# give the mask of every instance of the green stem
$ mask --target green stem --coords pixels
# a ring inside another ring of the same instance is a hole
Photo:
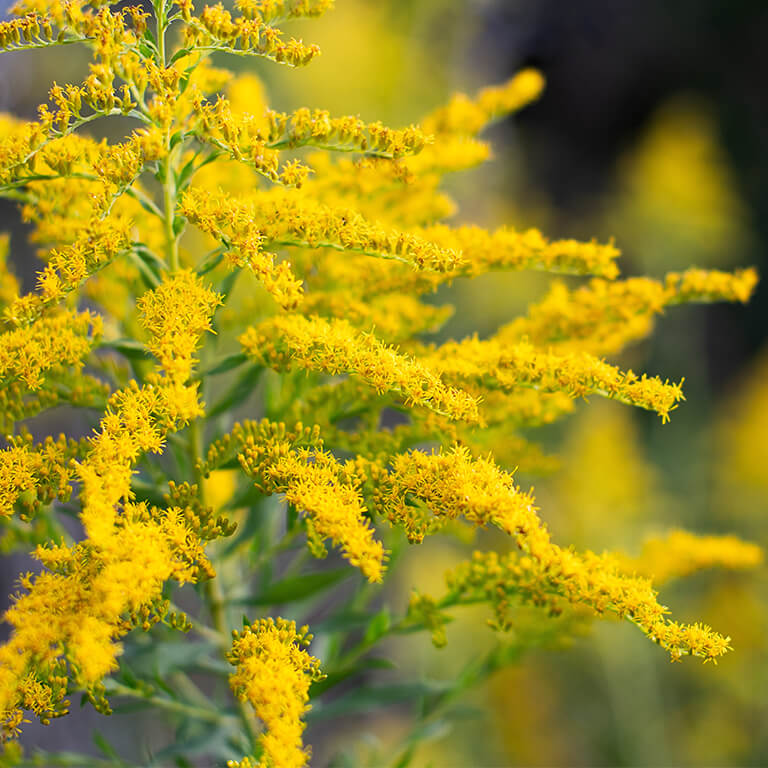
[[[223,636],[227,636],[227,622],[223,595],[217,577],[206,582],[204,586],[204,593],[209,609],[214,628]],[[246,732],[252,751],[258,742],[259,734],[254,715],[243,701],[236,699],[236,703],[241,722]]]
[[[113,680],[108,683],[107,694],[122,696],[144,700],[156,707],[187,716],[203,721],[222,724],[232,720],[234,716],[221,714],[217,711],[205,708],[192,706],[169,698],[143,693]]]
[[[207,708],[208,700],[206,696],[187,674],[177,669],[171,676],[171,685],[184,696],[186,700],[195,702],[203,708]]]
[[[225,638],[230,635],[225,606],[225,600],[218,577],[214,577],[203,584],[203,594],[209,610],[213,627],[221,638]],[[205,505],[204,488],[204,477],[198,459],[202,454],[202,435],[199,419],[191,423],[189,430],[189,455],[201,503]],[[254,715],[248,708],[246,703],[237,699],[236,704],[239,716],[248,738],[252,750],[258,742],[259,734]]]
[[[218,631],[196,619],[191,630],[193,632],[217,647],[225,651],[230,647],[226,636],[222,636]],[[169,603],[170,610],[180,613],[185,613],[184,610],[171,600]]]
[[[174,231],[174,227],[177,191],[176,186],[175,170],[173,164],[173,152],[170,139],[170,125],[164,131],[164,142],[165,156],[162,169],[163,203],[166,260],[172,272],[177,272],[180,268],[178,246],[178,239]],[[162,69],[166,69],[166,53],[167,5],[166,0],[158,0],[154,4],[156,23],[156,30],[158,53],[158,64]]]
[[[176,201],[175,175],[172,160],[172,151],[170,147],[170,137],[166,134],[166,156],[164,161],[163,180],[164,223],[166,246],[166,260],[172,272],[176,272],[180,269],[178,241],[174,231],[174,225]]]
[[[156,36],[157,40],[159,65],[164,69],[166,65],[165,36],[165,32],[167,24],[166,19],[166,0],[155,0],[153,3],[155,12],[156,28]]]

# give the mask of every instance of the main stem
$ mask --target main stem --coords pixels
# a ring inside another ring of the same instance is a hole
[[[166,245],[166,259],[171,271],[176,273],[180,268],[178,242],[174,229],[176,201],[176,192],[175,175],[173,167],[169,136],[166,136],[166,156],[164,161],[163,180],[164,215],[164,225]]]
[[[174,230],[176,202],[176,183],[172,157],[173,153],[170,143],[170,125],[164,131],[164,142],[165,154],[162,173],[164,226],[165,240],[165,252],[166,260],[172,273],[180,270],[178,244],[178,239]],[[167,26],[167,0],[157,0],[154,4],[156,23],[156,30],[159,64],[164,70],[166,66],[166,44],[165,37]]]
[[[211,617],[212,625],[222,638],[230,637],[230,628],[227,621],[224,596],[218,578],[214,577],[203,584],[203,595]],[[198,461],[198,457],[202,456],[202,434],[199,420],[194,420],[189,427],[189,441],[188,445],[189,455],[201,504],[205,505],[204,480]],[[242,725],[245,729],[252,749],[258,742],[259,734],[254,715],[243,701],[236,699],[236,704]]]
[[[174,226],[177,191],[170,142],[170,128],[167,128],[164,139],[166,152],[162,172],[164,225],[166,245],[166,259],[171,271],[175,272],[180,269],[178,245],[178,239],[174,230]],[[203,584],[203,595],[209,610],[213,626],[222,638],[226,638],[229,634],[223,595],[218,578],[211,578]],[[202,456],[202,435],[199,420],[194,420],[189,428],[188,453],[201,504],[205,505],[204,492],[204,478],[197,460]],[[166,55],[165,34],[167,26],[166,9],[166,0],[158,0],[154,3],[157,28],[158,57],[161,67],[166,68]],[[239,715],[252,749],[256,746],[259,734],[254,717],[244,702],[237,699],[236,703]]]

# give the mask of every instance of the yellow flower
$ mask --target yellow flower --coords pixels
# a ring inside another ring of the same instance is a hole
[[[547,392],[564,392],[573,397],[584,397],[595,394],[658,412],[664,422],[669,421],[669,414],[683,398],[682,384],[672,384],[657,377],[638,376],[631,370],[624,372],[600,359],[584,352],[571,352],[562,354],[537,349],[526,340],[510,346],[504,343],[503,338],[495,337],[485,341],[472,338],[459,342],[448,342],[421,359],[449,382],[461,383],[468,382],[483,388],[514,392],[521,387],[528,387]]]
[[[0,334],[0,382],[8,382],[16,378],[22,379],[29,390],[34,391],[43,384],[48,371],[58,371],[67,366],[80,367],[101,334],[102,324],[101,317],[87,311],[82,313],[66,312],[41,319],[32,326],[19,328]]]
[[[639,556],[635,558],[625,557],[620,561],[624,570],[648,576],[657,584],[683,577],[702,569],[717,566],[730,569],[743,569],[754,568],[762,562],[764,554],[761,548],[753,543],[743,541],[734,536],[701,536],[681,530],[673,530],[664,537],[652,538],[646,541]]]
[[[221,297],[203,285],[199,278],[189,271],[180,271],[156,289],[145,294],[139,299],[138,304],[144,326],[152,335],[149,347],[171,380],[184,383],[189,377],[194,360],[194,353],[204,332],[211,331],[211,318],[215,310],[222,302]]]
[[[360,487],[361,483],[352,465],[343,464],[322,449],[318,435],[299,424],[291,431],[287,431],[284,424],[273,424],[265,420],[260,423],[237,424],[221,448],[213,445],[208,457],[209,465],[215,465],[220,450],[230,450],[231,443],[238,447],[237,456],[243,469],[255,479],[257,487],[265,493],[284,493],[288,502],[308,515],[313,533],[321,540],[328,538],[343,548],[345,557],[372,582],[381,581],[384,566],[385,554],[382,544],[374,538],[374,531],[364,514],[366,510]]]
[[[319,660],[309,654],[302,646],[308,646],[312,638],[306,626],[297,631],[295,622],[270,618],[260,620],[240,632],[233,632],[234,639],[228,659],[237,669],[230,677],[230,684],[239,700],[250,702],[266,729],[259,740],[263,750],[263,758],[257,763],[248,758],[240,762],[229,761],[230,768],[301,768],[307,764],[311,752],[302,745],[303,717],[308,708],[310,682],[321,678]]]
[[[419,361],[385,345],[371,334],[361,334],[343,320],[326,321],[318,317],[308,318],[302,315],[283,315],[274,317],[247,331],[239,340],[246,351],[262,363],[278,368],[296,364],[333,375],[348,373],[359,376],[378,392],[393,392],[402,396],[408,404],[425,406],[458,420],[479,421],[476,399],[459,388],[446,385],[438,374]]]

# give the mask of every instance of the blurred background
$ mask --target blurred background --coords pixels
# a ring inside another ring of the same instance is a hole
[[[623,274],[656,276],[693,265],[728,269],[751,264],[768,273],[768,45],[768,6],[758,0],[645,0],[579,0],[337,0],[337,9],[320,20],[296,22],[291,32],[319,44],[324,54],[309,68],[293,71],[256,63],[276,109],[316,106],[397,125],[413,122],[458,90],[471,92],[531,64],[543,70],[548,84],[542,100],[491,130],[495,156],[489,164],[451,180],[451,191],[461,207],[455,222],[540,227],[547,235],[617,241]],[[471,711],[417,754],[414,766],[768,766],[768,580],[764,571],[739,574],[705,573],[662,589],[661,598],[681,621],[703,620],[732,637],[734,649],[716,669],[693,662],[674,665],[630,625],[604,621],[567,649],[534,652],[472,694]],[[535,484],[538,501],[557,541],[596,550],[616,547],[635,554],[645,536],[680,526],[701,533],[733,533],[768,546],[768,287],[763,283],[749,306],[674,307],[658,323],[654,336],[624,353],[620,364],[678,380],[685,376],[687,400],[664,427],[655,416],[612,403],[592,402],[543,435],[544,444],[560,456],[560,468],[547,477],[519,476],[522,485]],[[514,273],[457,283],[437,298],[462,306],[441,336],[487,335],[545,293],[547,276]],[[68,50],[0,55],[0,110],[32,118],[51,81],[78,81],[86,61]],[[318,766],[331,765],[340,744],[355,738],[360,748],[345,747],[352,765],[384,765],[409,725],[408,707],[392,706],[354,723],[354,731],[326,724],[309,730]],[[406,674],[440,679],[496,641],[482,613],[472,612],[449,628],[448,648],[435,651],[426,635],[392,646]],[[457,544],[428,544],[410,562],[399,586],[439,594],[442,573],[464,550]],[[11,232],[12,254],[26,289],[32,288],[36,262],[15,208],[0,202],[0,231]],[[7,595],[18,568],[5,562],[2,594]],[[68,719],[49,728],[78,739]],[[39,728],[29,729],[31,744],[41,737]],[[99,728],[117,729],[95,716]]]

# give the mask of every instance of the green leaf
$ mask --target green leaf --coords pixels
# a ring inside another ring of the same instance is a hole
[[[391,616],[388,608],[386,606],[376,614],[370,622],[365,632],[364,641],[367,645],[372,645],[383,636],[387,633],[391,625]]]
[[[328,763],[328,768],[358,768],[359,764],[357,758],[345,753],[339,753],[341,754],[334,755],[329,764]]]
[[[195,271],[201,276],[207,274],[216,268],[222,261],[224,257],[224,251],[221,249],[217,249],[212,255],[206,258],[201,266]]]
[[[151,28],[148,27],[144,32],[142,38],[145,43],[150,44],[154,49],[156,46],[156,41],[155,36]]]
[[[310,697],[313,699],[320,696],[326,691],[332,688],[342,682],[348,679],[359,672],[358,668],[354,667],[346,667],[346,668],[327,673],[323,679],[313,682],[310,687]]]
[[[299,510],[292,504],[286,504],[286,530],[290,532],[294,530],[299,521]]]
[[[114,748],[99,731],[94,729],[92,738],[95,745],[105,756],[121,763],[123,762]]]
[[[264,368],[259,365],[253,365],[242,374],[227,393],[208,410],[207,415],[210,418],[227,411],[235,405],[239,404],[245,401],[252,393]]]
[[[156,752],[154,756],[159,766],[169,765],[168,761],[173,759],[177,765],[187,764],[192,765],[188,760],[201,756],[206,756],[209,761],[212,755],[222,756],[221,762],[216,761],[215,765],[225,765],[227,758],[235,759],[242,758],[242,754],[236,754],[226,745],[232,734],[230,728],[222,728],[206,723],[204,729],[183,727],[178,730],[172,743]],[[189,724],[194,726],[194,722],[190,720],[185,725]],[[210,764],[206,760],[205,765]]]
[[[229,355],[221,358],[211,366],[196,374],[195,378],[200,380],[227,372],[239,366],[248,361],[247,355],[241,352]]]
[[[281,604],[305,599],[332,587],[355,573],[351,566],[335,569],[306,574],[276,582],[258,595],[234,600],[232,604],[243,605],[270,605]]]
[[[176,146],[183,140],[184,136],[184,132],[180,130],[174,132],[171,136],[169,142],[170,148],[172,149]]]
[[[359,612],[344,612],[328,618],[313,625],[313,634],[337,632],[346,632],[366,626],[370,620],[370,614]]]
[[[375,686],[361,686],[350,691],[345,695],[330,702],[314,702],[307,716],[308,721],[321,720],[332,718],[351,713],[360,713],[367,712],[404,702],[415,702],[424,697],[443,693],[450,688],[450,683],[438,681],[422,681],[420,682]],[[313,696],[315,688],[313,684],[312,690]]]
[[[173,55],[169,62],[169,65],[173,64],[176,61],[185,56],[189,55],[191,49],[185,48],[181,48]]]
[[[329,670],[323,679],[312,683],[310,690],[310,694],[312,698],[318,697],[326,691],[353,676],[358,674],[367,669],[390,669],[398,667],[395,663],[390,660],[379,657],[364,657],[345,667]],[[317,635],[318,633],[313,625],[313,634]]]
[[[134,199],[138,202],[145,211],[153,215],[157,215],[157,209],[152,207],[149,201],[140,196],[137,195]]]
[[[151,265],[146,257],[146,252],[140,251],[135,251],[130,254],[131,259],[140,272],[146,286],[150,289],[156,288],[160,285],[161,279],[156,271]]]
[[[162,490],[152,483],[148,483],[134,476],[131,483],[131,487],[136,495],[136,501],[146,501],[155,506],[162,507],[166,505],[166,501]]]
[[[393,660],[383,657],[367,657],[362,660],[363,667],[374,669],[395,669],[399,667]]]
[[[242,489],[231,498],[222,508],[223,511],[239,509],[243,507],[254,507],[263,501],[265,497],[263,492],[256,488],[253,484],[249,484],[248,486]],[[250,533],[254,533],[262,526],[263,522],[257,519],[257,515],[250,515],[246,524]],[[239,462],[235,459],[234,467],[239,466]]]
[[[251,486],[243,492],[237,495],[228,503],[222,507],[222,512],[247,507],[252,510],[238,527],[234,535],[225,543],[220,552],[220,558],[226,559],[245,542],[250,542],[252,547],[261,540],[262,533],[269,521],[267,517],[261,513],[261,509],[253,510],[264,501],[264,496],[255,487]]]
[[[222,296],[225,303],[233,289],[237,279],[241,273],[242,269],[238,267],[224,277],[219,287],[218,291]]]
[[[159,273],[169,272],[169,267],[163,259],[140,243],[134,244],[133,252],[137,254],[144,262],[154,269],[158,276],[159,281]]]
[[[124,338],[126,339],[118,339],[113,341],[100,343],[99,347],[114,350],[120,353],[129,359],[149,359],[151,354],[144,344],[133,339]]]
[[[127,664],[122,664],[119,670],[118,680],[129,687],[134,688],[139,685],[139,680]]]
[[[184,669],[193,664],[202,656],[206,656],[218,651],[213,644],[206,642],[172,642],[154,642],[136,656],[132,657],[132,661],[138,672],[142,674],[142,668],[153,674],[158,678],[155,682],[159,685],[173,670]]]
[[[196,153],[184,166],[177,176],[176,183],[177,189],[183,189],[186,185],[195,169],[195,164],[197,157]]]

